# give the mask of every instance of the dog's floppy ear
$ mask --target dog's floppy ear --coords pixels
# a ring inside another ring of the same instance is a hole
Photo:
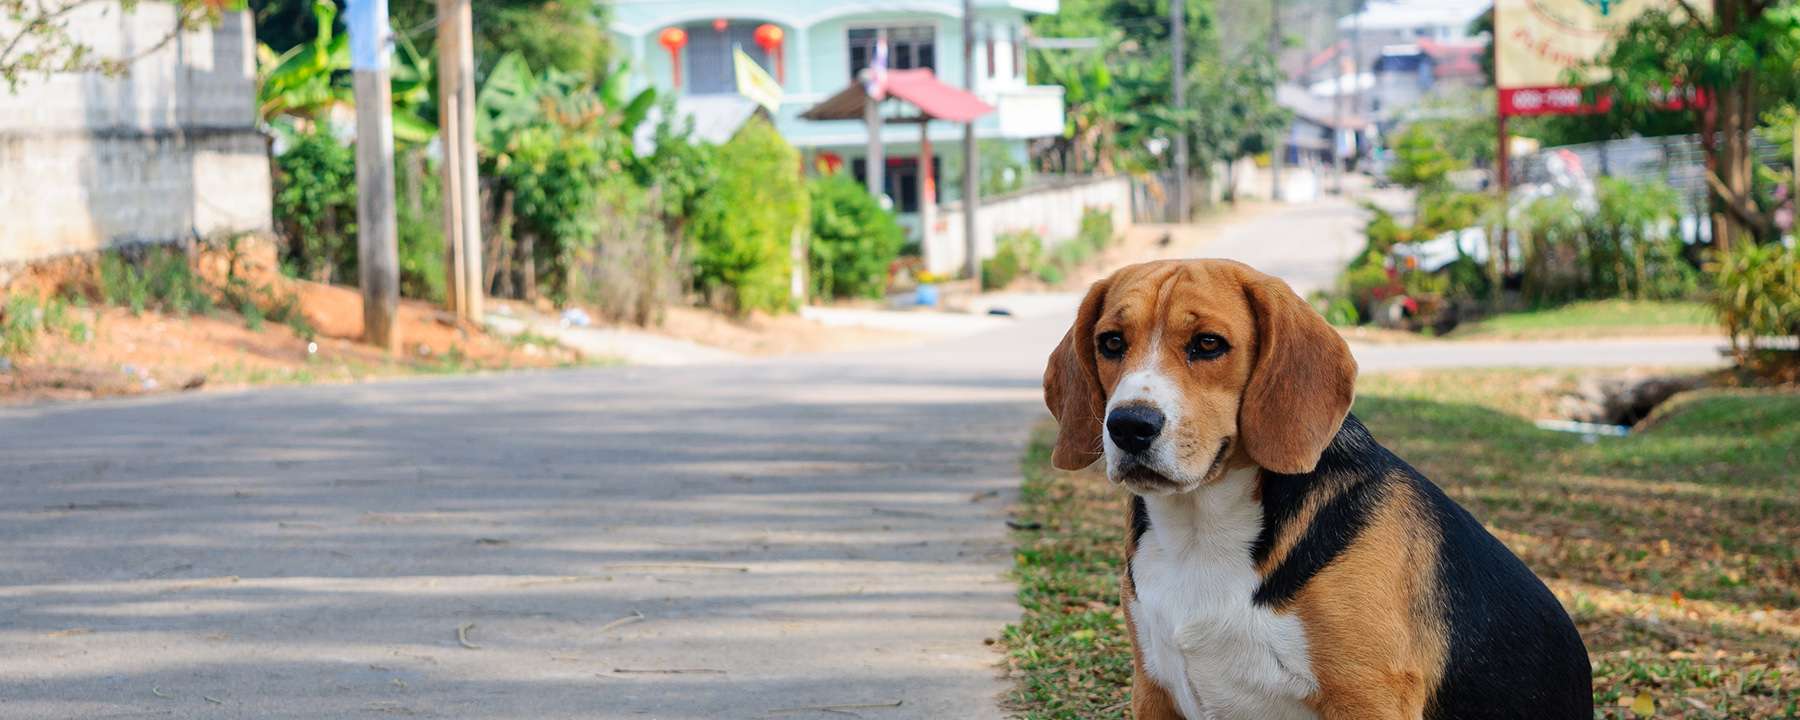
[[[1102,418],[1105,403],[1098,377],[1093,332],[1108,288],[1108,280],[1101,280],[1091,287],[1080,307],[1074,324],[1050,356],[1043,380],[1046,404],[1060,425],[1052,457],[1053,465],[1059,469],[1076,470],[1088,466],[1103,455]]]
[[[1353,402],[1357,366],[1346,343],[1313,308],[1295,294],[1287,284],[1276,278],[1255,273],[1244,276],[1244,289],[1257,321],[1259,346],[1254,369],[1239,411],[1239,432],[1247,452],[1261,467],[1283,474],[1310,473],[1338,431]]]

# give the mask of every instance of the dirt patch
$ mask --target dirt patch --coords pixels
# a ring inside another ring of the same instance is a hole
[[[352,289],[296,281],[300,313],[314,330],[307,335],[289,326],[266,321],[253,329],[244,316],[229,311],[183,317],[149,310],[136,314],[125,308],[69,308],[71,329],[45,333],[28,357],[14,358],[9,369],[0,371],[0,404],[243,387],[254,385],[347,382],[387,376],[562,365],[578,360],[572,353],[553,347],[513,343],[456,322],[452,316],[423,302],[405,301],[401,305],[399,326],[403,351],[392,355],[361,342],[361,297]]]

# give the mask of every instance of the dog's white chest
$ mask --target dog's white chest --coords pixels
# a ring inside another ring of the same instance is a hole
[[[1131,564],[1137,600],[1131,608],[1147,674],[1172,693],[1187,720],[1317,720],[1302,700],[1318,689],[1310,668],[1305,634],[1297,617],[1275,613],[1251,603],[1259,581],[1249,552],[1262,523],[1260,504],[1253,500],[1254,469],[1230,472],[1219,484],[1190,493],[1145,498],[1152,528],[1140,540]]]

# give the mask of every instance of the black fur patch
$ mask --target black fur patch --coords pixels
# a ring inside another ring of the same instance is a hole
[[[1275,542],[1309,497],[1323,492],[1334,495],[1312,519],[1299,542],[1257,589],[1254,601],[1278,609],[1291,600],[1305,584],[1353,544],[1391,487],[1402,483],[1427,506],[1425,522],[1433,523],[1441,540],[1435,580],[1449,646],[1441,682],[1427,701],[1426,720],[1587,720],[1592,717],[1591,669],[1581,637],[1553,594],[1515,555],[1432,482],[1380,445],[1354,416],[1349,416],[1312,473],[1296,475],[1265,473],[1263,481],[1264,529],[1252,549],[1258,563],[1266,560]]]
[[[1252,549],[1254,560],[1259,564],[1266,561],[1275,544],[1310,497],[1322,493],[1336,493],[1314,515],[1298,543],[1260,585],[1252,599],[1258,605],[1278,609],[1284,607],[1314,577],[1354,543],[1381,502],[1390,464],[1367,451],[1374,442],[1360,422],[1350,415],[1312,473],[1289,475],[1265,472],[1262,481],[1263,528]]]
[[[1130,523],[1130,547],[1135,551],[1141,538],[1150,528],[1150,520],[1145,501],[1142,496],[1132,494],[1131,499],[1129,523]],[[1128,562],[1127,572],[1131,579],[1133,587],[1137,587],[1134,572]]]

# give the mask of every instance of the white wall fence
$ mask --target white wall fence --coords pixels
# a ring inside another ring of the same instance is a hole
[[[271,228],[271,180],[265,140],[257,128],[254,31],[248,11],[224,12],[220,26],[180,35],[163,48],[136,61],[126,77],[110,78],[95,74],[26,75],[13,93],[0,82],[0,219],[0,263],[18,262],[139,242],[168,242],[226,232],[268,232]],[[174,25],[174,8],[166,2],[142,2],[133,13],[122,13],[114,0],[83,5],[68,16],[69,33],[103,57],[127,57],[156,45]],[[0,38],[9,34],[5,21],[0,21]]]
[[[997,236],[1017,230],[1028,229],[1036,231],[1047,248],[1074,237],[1079,233],[1083,211],[1088,208],[1111,210],[1115,233],[1122,233],[1132,225],[1132,192],[1129,176],[1117,175],[1112,177],[1067,179],[981,200],[977,215],[977,253],[984,259],[994,256]],[[955,276],[963,266],[966,256],[962,203],[952,202],[940,207],[936,230],[922,248],[927,269],[934,273]]]

